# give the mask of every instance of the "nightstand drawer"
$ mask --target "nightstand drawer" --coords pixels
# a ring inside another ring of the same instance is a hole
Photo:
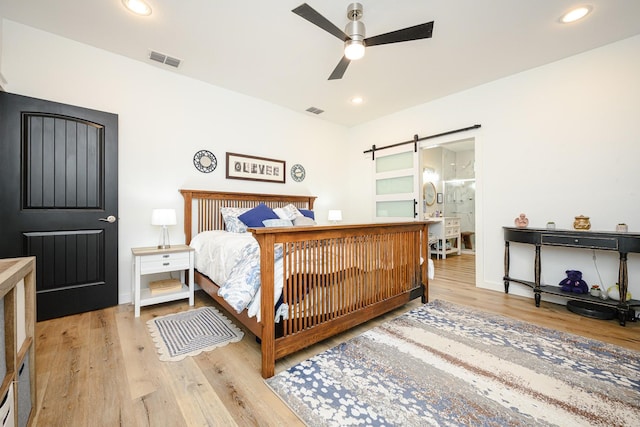
[[[140,267],[141,274],[145,274],[151,272],[172,271],[182,269],[189,269],[189,253],[183,252],[181,253],[175,253],[151,255],[142,257]]]

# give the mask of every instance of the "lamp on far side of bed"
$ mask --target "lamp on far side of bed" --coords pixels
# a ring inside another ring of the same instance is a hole
[[[167,226],[177,224],[176,213],[175,209],[155,209],[152,211],[151,224],[154,225],[158,225],[162,227],[162,229],[159,242],[158,249],[165,249],[170,247],[170,243],[168,230]]]
[[[329,210],[328,213],[328,220],[332,222],[333,224],[337,224],[340,221],[342,221],[342,211],[340,210]]]

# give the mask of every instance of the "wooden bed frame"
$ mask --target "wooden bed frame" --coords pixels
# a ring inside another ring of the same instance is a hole
[[[409,222],[319,226],[250,228],[261,250],[261,322],[243,312],[239,314],[218,295],[218,285],[199,272],[195,273],[195,282],[233,316],[261,340],[262,376],[268,378],[274,375],[276,360],[344,331],[403,305],[419,296],[424,304],[428,299],[428,223],[423,221]],[[188,245],[197,233],[208,230],[224,230],[224,222],[220,211],[221,207],[253,207],[262,202],[273,208],[292,204],[299,208],[313,210],[314,196],[303,196],[221,192],[183,189],[185,238]],[[282,300],[288,305],[288,318],[276,323],[274,303],[274,247],[279,244],[283,245],[284,286]]]

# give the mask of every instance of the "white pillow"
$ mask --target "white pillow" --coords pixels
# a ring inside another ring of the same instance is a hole
[[[273,209],[276,214],[279,218],[288,220],[292,221],[299,217],[304,216],[292,203],[281,208],[277,208]]]
[[[268,220],[263,220],[262,222],[265,227],[284,227],[293,226],[293,224],[291,220],[285,219],[266,219]]]
[[[316,225],[316,222],[312,219],[304,216],[300,216],[300,217],[295,218],[293,222],[294,226],[311,226]]]
[[[224,207],[223,207],[219,209],[223,217],[225,223],[225,227],[226,231],[237,233],[242,233],[247,232],[247,226],[237,217],[250,210],[251,208]]]

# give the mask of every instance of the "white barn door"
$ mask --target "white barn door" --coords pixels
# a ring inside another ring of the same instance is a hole
[[[419,179],[419,157],[412,144],[407,144],[402,146],[375,152],[374,183],[374,217],[377,222],[411,221],[419,218],[421,203],[420,199],[421,195]]]

